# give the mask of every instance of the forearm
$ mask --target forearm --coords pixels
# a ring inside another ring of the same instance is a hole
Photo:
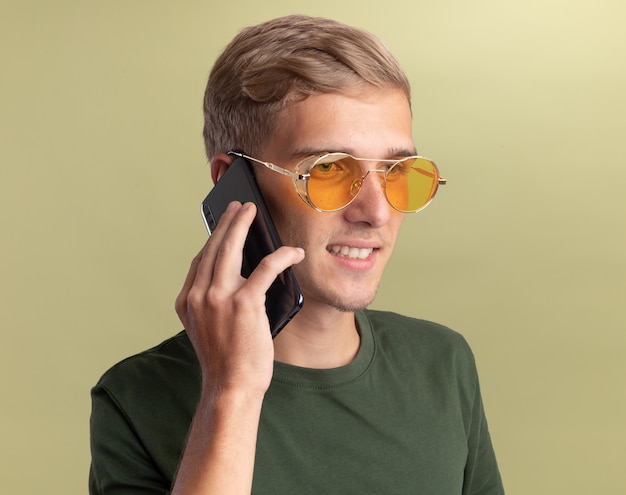
[[[302,250],[283,246],[266,257],[247,279],[241,277],[242,253],[246,237],[256,213],[255,205],[232,202],[229,206],[201,252],[193,260],[185,282],[176,302],[176,309],[197,355],[202,373],[203,390],[172,491],[173,495],[250,494],[260,414],[264,395],[270,384],[273,371],[274,349],[265,308],[265,295],[276,277],[288,267],[301,261],[305,255]]]
[[[222,393],[218,396],[201,398],[190,432],[171,495],[207,495],[228,493],[229,495],[250,494],[251,490],[258,427],[263,398],[262,394],[252,394],[236,391]]]

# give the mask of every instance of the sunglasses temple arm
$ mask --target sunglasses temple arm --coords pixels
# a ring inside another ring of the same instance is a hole
[[[271,170],[290,177],[297,180],[302,180],[309,177],[307,175],[301,175],[273,164],[269,162],[265,162],[257,161]]]
[[[303,180],[308,179],[309,175],[301,175],[273,164],[269,162],[266,162],[239,152],[230,152],[229,154],[241,157],[264,166],[271,170],[290,177],[296,180]]]

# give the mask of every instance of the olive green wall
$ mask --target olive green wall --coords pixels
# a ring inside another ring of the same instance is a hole
[[[386,40],[406,68],[413,83],[416,143],[420,152],[435,159],[449,182],[426,211],[407,218],[396,256],[388,270],[375,306],[443,322],[466,335],[476,353],[492,433],[509,495],[626,493],[623,464],[626,447],[626,260],[626,171],[623,144],[626,126],[626,4],[615,0],[527,0],[523,2],[442,0],[366,2],[308,1],[256,2],[111,0],[105,1],[13,1],[0,9],[0,274],[1,374],[2,385],[0,477],[4,493],[49,494],[85,493],[89,458],[88,442],[89,388],[109,365],[180,330],[172,305],[191,259],[206,237],[197,206],[211,185],[201,140],[201,99],[207,73],[218,52],[240,27],[293,11],[328,16],[370,29]]]

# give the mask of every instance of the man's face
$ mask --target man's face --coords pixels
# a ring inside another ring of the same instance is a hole
[[[257,166],[255,172],[283,244],[305,248],[306,256],[303,262],[293,267],[305,298],[305,305],[311,309],[316,305],[330,307],[344,311],[355,311],[366,307],[374,298],[385,266],[391,255],[404,215],[392,209],[386,201],[380,174],[369,174],[353,203],[338,212],[318,212],[304,203],[297,194],[290,178]],[[306,156],[326,152],[346,152],[358,157],[383,159],[415,153],[411,129],[411,113],[406,97],[400,90],[372,90],[353,96],[337,94],[315,95],[292,105],[285,111],[273,136],[264,148],[260,158],[292,170]],[[379,165],[375,162],[363,162],[363,174]]]

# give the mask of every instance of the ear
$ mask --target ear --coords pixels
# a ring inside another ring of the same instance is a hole
[[[214,184],[216,184],[221,177],[226,171],[234,160],[234,157],[225,153],[218,153],[212,157],[210,166],[211,168],[211,176]]]

